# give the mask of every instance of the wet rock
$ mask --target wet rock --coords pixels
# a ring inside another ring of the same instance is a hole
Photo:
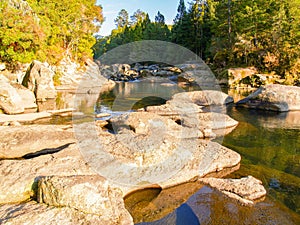
[[[17,114],[22,113],[24,112],[24,108],[22,104],[22,100],[16,89],[11,86],[8,79],[2,75],[0,75],[0,107],[5,113],[10,114]]]
[[[95,174],[91,168],[86,163],[81,154],[74,144],[69,146],[54,154],[43,155],[25,160],[0,160],[0,177],[5,177],[5,179],[0,179],[0,204],[20,202],[25,201],[31,198],[35,198],[37,187],[37,181],[45,176],[52,176],[57,175],[62,176],[85,175],[90,175]]]
[[[205,184],[207,184],[219,190],[228,196],[237,200],[243,204],[254,204],[254,201],[262,198],[266,195],[266,191],[261,181],[251,176],[250,176],[239,179],[230,179],[208,178],[202,178],[198,180],[202,182]]]
[[[196,84],[196,80],[194,76],[194,73],[190,71],[188,71],[183,73],[179,75],[178,76],[178,82],[180,83],[184,82],[185,83],[192,84]]]
[[[112,115],[108,113],[100,113],[96,115],[96,119],[97,118],[110,117]]]
[[[166,77],[172,76],[175,74],[171,71],[161,70],[159,70],[156,72],[151,73],[155,76]]]
[[[38,183],[38,190],[37,201],[41,203],[45,203],[50,206],[61,207],[67,207],[78,210],[87,214],[92,214],[97,215],[104,221],[110,221],[111,224],[125,224],[125,221],[131,224],[132,220],[129,212],[125,209],[123,199],[123,194],[120,189],[114,187],[104,178],[98,175],[92,176],[81,176],[59,177],[55,176],[42,178]]]
[[[59,225],[64,224],[68,225],[89,224],[101,224],[114,225],[116,224],[127,225],[133,224],[132,219],[128,217],[128,220],[119,217],[123,220],[117,220],[113,217],[107,220],[97,215],[91,214],[86,214],[77,210],[67,207],[55,208],[57,207],[48,206],[44,204],[38,204],[32,201],[33,202],[14,204],[8,204],[0,206],[0,212],[1,224],[9,225],[18,224],[27,224],[29,223],[33,225]]]
[[[163,67],[162,70],[169,71],[173,72],[174,73],[178,73],[176,74],[182,73],[182,70],[180,68],[176,67],[170,67],[172,66],[168,67]]]
[[[254,108],[266,110],[277,111],[282,112],[287,111],[300,110],[300,87],[280,85],[276,84],[271,84],[273,85],[269,85],[261,87],[256,91],[245,98],[236,103],[239,106],[250,108]]]
[[[0,149],[0,158],[4,159],[9,158],[17,158],[22,157],[28,154],[33,153],[44,151],[55,151],[55,149],[70,143],[74,143],[75,141],[72,130],[70,129],[65,130],[63,125],[58,126],[50,125],[30,125],[26,126],[16,126],[12,127],[0,126],[0,134],[1,138]]]
[[[22,81],[22,85],[26,87],[35,94],[37,101],[43,101],[47,99],[52,99],[56,97],[56,92],[53,81],[54,73],[49,67],[46,63],[42,63],[38,61],[33,61],[29,67]]]

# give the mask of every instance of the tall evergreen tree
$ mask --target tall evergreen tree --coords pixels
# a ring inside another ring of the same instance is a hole
[[[162,24],[160,25],[165,25],[165,18],[160,12],[159,10],[157,14],[155,17],[155,23]]]
[[[179,3],[177,11],[177,14],[174,20],[173,19],[174,24],[176,24],[180,21],[182,20],[186,13],[186,8],[184,0],[180,0]]]

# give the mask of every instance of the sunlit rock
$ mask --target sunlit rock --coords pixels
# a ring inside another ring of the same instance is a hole
[[[256,91],[244,99],[236,103],[239,106],[250,108],[254,108],[266,110],[277,111],[281,112],[290,111],[300,110],[300,87],[294,86],[289,86],[274,84],[261,87]]]

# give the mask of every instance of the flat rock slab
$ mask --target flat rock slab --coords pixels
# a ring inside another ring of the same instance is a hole
[[[231,198],[233,198],[237,200],[243,204],[248,205],[254,204],[254,201],[262,198],[266,195],[266,191],[261,181],[251,176],[250,176],[239,179],[230,179],[208,178],[203,178],[199,179],[199,181],[209,185],[210,186],[217,189]]]
[[[66,114],[70,115],[74,110],[73,108],[68,108],[70,109],[52,110],[51,110],[35,113],[29,113],[14,115],[10,115],[0,114],[0,123],[5,124],[3,123],[12,122],[21,122],[19,123],[33,122],[39,119],[48,118],[50,118],[55,115],[66,115]]]
[[[57,207],[67,207],[75,209],[88,214],[95,214],[105,221],[115,221],[116,224],[120,224],[120,221],[127,221],[131,222],[131,216],[125,208],[124,204],[122,191],[118,188],[114,187],[104,178],[98,175],[94,175],[92,176],[80,176],[58,177],[58,176],[42,178],[38,183],[38,194],[37,198],[38,202]]]
[[[4,159],[7,158],[19,158],[29,154],[38,152],[43,153],[52,152],[58,151],[60,147],[69,144],[76,142],[75,138],[74,138],[72,129],[68,127],[61,125],[29,125],[27,126],[17,126],[13,127],[9,126],[0,126],[0,134],[1,138],[0,147],[0,158]]]
[[[128,217],[128,220],[116,220],[115,218],[107,219],[97,215],[91,214],[86,214],[80,211],[67,207],[55,208],[57,207],[48,206],[45,204],[38,204],[32,201],[27,203],[17,204],[6,204],[0,206],[0,220],[1,224],[6,225],[28,224],[35,225],[67,225],[90,224],[100,224],[113,225],[117,224],[124,225],[133,225],[132,219]]]
[[[36,194],[37,181],[43,177],[57,175],[61,176],[84,175],[91,175],[95,173],[86,163],[76,146],[73,144],[68,147],[55,154],[45,155],[30,159],[24,160],[0,160],[0,177],[4,178],[0,180],[0,204],[19,202],[25,201],[32,197]]]
[[[122,189],[124,194],[134,189],[153,184],[157,184],[164,188],[180,184],[195,178],[203,177],[211,173],[216,172],[239,165],[241,158],[239,154],[217,143],[197,138],[176,138],[163,131],[167,129],[158,130],[150,128],[149,133],[135,133],[130,127],[121,129],[117,134],[108,133],[103,131],[99,128],[98,134],[94,134],[96,131],[95,125],[90,123],[75,125],[76,134],[79,139],[79,147],[87,162],[100,174],[113,182],[123,185]],[[139,123],[139,121],[134,122]]]
[[[294,86],[289,86],[274,84],[261,87],[256,91],[245,98],[236,103],[239,106],[250,108],[254,108],[266,110],[277,111],[281,112],[290,111],[296,111],[300,110],[300,87]]]

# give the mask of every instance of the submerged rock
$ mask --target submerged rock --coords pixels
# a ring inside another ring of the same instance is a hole
[[[256,91],[245,98],[236,103],[238,107],[239,106],[250,108],[254,108],[266,110],[277,111],[281,112],[288,111],[300,110],[300,87],[294,86],[289,86],[274,84],[261,87]]]
[[[266,191],[261,181],[251,176],[250,176],[239,179],[230,179],[208,178],[203,178],[199,179],[199,181],[209,185],[214,188],[218,189],[219,190],[223,193],[231,198],[238,200],[240,202],[245,205],[254,204],[254,201],[257,200],[261,199],[266,195]]]

